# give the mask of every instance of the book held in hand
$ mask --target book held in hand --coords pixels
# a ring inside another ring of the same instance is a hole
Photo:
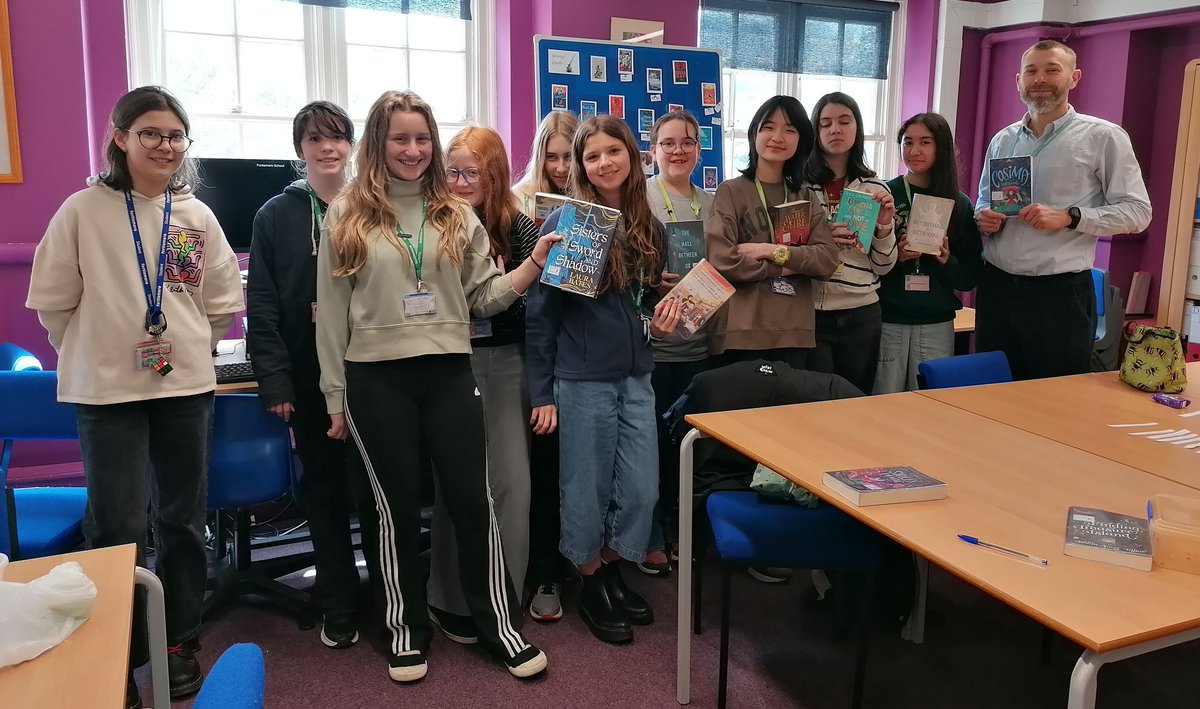
[[[702,258],[691,271],[685,276],[669,291],[663,300],[675,300],[681,302],[681,321],[679,325],[685,336],[694,335],[733,294],[735,289],[714,267]]]
[[[946,498],[946,483],[907,466],[892,466],[828,472],[823,475],[823,483],[858,507],[894,503],[924,501]]]
[[[1032,203],[1032,159],[1029,155],[1005,158],[992,158],[988,165],[991,194],[991,209],[1007,216],[1018,214],[1022,208]]]
[[[554,233],[563,238],[552,245],[540,279],[542,283],[559,289],[593,298],[597,295],[621,214],[618,210],[591,203],[564,198]]]
[[[880,203],[875,201],[869,193],[852,190],[843,190],[837,213],[834,221],[847,224],[847,228],[857,237],[858,243],[854,245],[855,249],[865,252],[870,250],[876,224],[880,209]]]
[[[671,222],[664,223],[667,242],[667,271],[681,277],[689,273],[696,264],[704,258],[705,245],[704,222],[699,220]]]
[[[915,252],[936,255],[940,253],[943,240],[948,233],[955,205],[955,200],[923,194],[916,194],[913,199],[907,224],[906,238],[908,242],[906,249]]]
[[[1147,519],[1091,508],[1071,506],[1068,512],[1064,549],[1064,554],[1079,558],[1103,562],[1145,571],[1152,570],[1153,560],[1150,525]]]
[[[533,219],[535,225],[539,230],[546,219],[553,210],[561,206],[567,199],[565,196],[557,194],[540,192],[535,194],[534,202]]]
[[[772,208],[775,228],[774,240],[776,244],[787,246],[799,246],[808,244],[810,225],[810,203],[806,200],[798,200],[777,205]]]

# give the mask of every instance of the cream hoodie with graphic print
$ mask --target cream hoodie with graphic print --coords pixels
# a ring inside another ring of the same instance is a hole
[[[237,259],[211,210],[187,191],[173,194],[162,305],[168,327],[162,338],[173,341],[172,370],[167,376],[136,367],[135,344],[150,339],[145,330],[146,300],[123,193],[91,180],[87,188],[68,197],[52,219],[35,253],[26,307],[36,310],[58,354],[58,400],[86,404],[109,404],[202,393],[216,389],[211,350],[224,334],[233,315],[244,307]],[[132,192],[152,289],[156,280],[165,196],[148,197]]]

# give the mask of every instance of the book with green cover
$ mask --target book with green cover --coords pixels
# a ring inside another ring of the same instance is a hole
[[[665,222],[664,226],[667,240],[667,271],[681,277],[689,273],[696,264],[704,258],[705,252],[705,238],[703,221],[697,220],[674,222]]]
[[[880,209],[880,204],[873,199],[871,194],[854,190],[843,190],[837,213],[833,221],[845,223],[850,231],[857,237],[858,243],[854,246],[857,250],[865,252],[870,250],[877,219]]]

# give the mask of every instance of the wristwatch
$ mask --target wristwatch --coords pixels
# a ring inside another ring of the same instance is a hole
[[[1070,207],[1067,211],[1070,218],[1068,228],[1073,230],[1078,228],[1081,218],[1081,213],[1079,207]]]
[[[776,265],[783,266],[787,263],[790,258],[790,250],[785,246],[781,245],[776,247],[773,253],[773,261]]]

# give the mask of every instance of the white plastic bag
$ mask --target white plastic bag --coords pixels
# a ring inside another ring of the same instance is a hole
[[[15,665],[34,658],[63,641],[89,618],[97,596],[96,586],[84,573],[78,563],[68,562],[54,568],[44,576],[27,583],[0,582],[0,667]]]

